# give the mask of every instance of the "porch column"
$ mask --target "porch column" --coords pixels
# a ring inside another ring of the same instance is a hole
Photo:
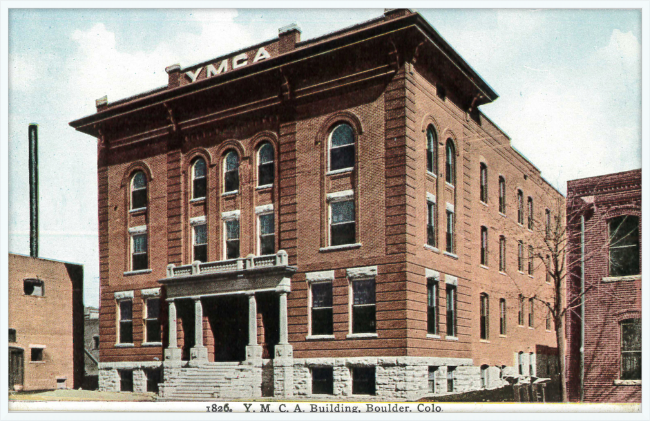
[[[287,295],[290,291],[291,278],[283,278],[276,288],[279,298],[279,342],[276,346],[273,364],[274,370],[274,392],[276,397],[289,398],[293,396],[293,349],[288,340]]]
[[[246,359],[245,363],[251,367],[251,375],[252,397],[261,398],[262,394],[262,346],[258,345],[257,338],[257,310],[256,299],[254,291],[249,292],[247,292],[249,304],[248,309],[248,315],[249,343],[246,347]]]
[[[249,309],[248,319],[249,341],[249,346],[257,346],[257,313],[256,298],[254,292],[252,292],[247,294],[249,298]]]
[[[181,358],[181,351],[177,345],[177,317],[175,301],[172,299],[168,299],[168,347],[164,353],[165,361],[170,362],[175,361],[180,362]]]
[[[203,316],[202,305],[200,297],[194,297],[194,305],[195,309],[194,313],[195,323],[195,344],[190,350],[190,362],[200,363],[201,362],[207,362],[207,348],[203,344]]]

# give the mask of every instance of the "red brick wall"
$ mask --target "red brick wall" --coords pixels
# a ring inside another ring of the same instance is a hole
[[[579,247],[580,236],[579,215],[585,214],[585,285],[588,289],[585,299],[585,349],[584,402],[641,402],[641,385],[614,385],[615,380],[620,379],[620,353],[621,341],[620,322],[625,319],[641,317],[641,275],[631,280],[619,280],[612,282],[603,282],[603,278],[609,277],[608,219],[624,214],[641,216],[641,169],[598,177],[569,181],[567,202],[569,206],[567,213],[570,217],[574,215],[575,224],[569,224],[570,233],[574,252],[569,257],[569,262],[577,267],[574,276],[570,277],[569,301],[580,294]],[[578,402],[580,397],[580,308],[578,307],[567,317],[568,331],[567,339],[568,347],[567,361],[570,399]],[[581,197],[593,198],[593,205],[588,205],[581,201]]]

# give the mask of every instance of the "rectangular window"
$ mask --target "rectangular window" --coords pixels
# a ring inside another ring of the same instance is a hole
[[[546,319],[546,330],[550,331],[551,330],[551,326],[552,320],[550,308],[547,312]]]
[[[528,245],[528,274],[533,276],[534,272],[534,250],[532,245]]]
[[[93,338],[93,350],[98,350],[99,348],[99,337],[98,335],[94,335]]]
[[[31,348],[31,361],[34,362],[38,362],[43,361],[43,348],[38,347],[40,348]]]
[[[524,295],[519,294],[519,305],[518,320],[518,324],[521,326],[525,325],[524,324],[524,314],[525,300],[523,296]]]
[[[517,215],[518,213],[517,219],[518,223],[522,225],[523,225],[524,222],[523,193],[521,190],[518,190],[517,195],[517,204],[518,208]]]
[[[518,242],[518,271],[523,273],[524,269],[524,260],[523,243],[520,239]]]
[[[481,265],[487,266],[488,264],[488,231],[487,227],[482,226],[481,229],[481,252],[480,259]]]
[[[446,245],[446,251],[449,253],[455,253],[454,234],[454,213],[449,210],[446,211],[447,218],[447,222]]]
[[[499,271],[501,272],[505,272],[506,270],[506,240],[504,236],[501,236],[499,240]]]
[[[506,191],[505,180],[503,177],[499,177],[499,212],[503,214],[507,213],[506,212]]]
[[[437,232],[436,231],[437,226],[436,225],[436,203],[429,201],[427,203],[428,216],[427,223],[427,244],[433,247],[437,247],[436,236]]]
[[[434,280],[430,280],[428,283],[428,290],[427,323],[427,333],[435,335],[439,334],[438,327],[438,281]]]
[[[131,236],[132,242],[132,264],[131,271],[143,270],[148,268],[148,253],[147,238],[147,234],[140,234]]]
[[[629,319],[621,322],[621,380],[641,380],[641,324],[640,319]]]
[[[451,366],[447,367],[447,392],[454,392],[455,390],[455,375],[456,367],[454,366]]]
[[[536,371],[535,368],[535,362],[534,353],[530,353],[529,356],[529,376],[535,376]]]
[[[156,368],[154,369],[145,369],[144,371],[146,378],[147,392],[151,392],[158,393],[159,389],[158,384],[161,383],[161,369]]]
[[[488,202],[488,182],[487,169],[487,165],[481,162],[480,167],[480,198],[481,202],[486,203]]]
[[[439,367],[437,366],[429,366],[428,369],[428,389],[430,393],[436,393],[436,379]]]
[[[119,371],[120,379],[120,391],[133,392],[133,370],[117,370]]]
[[[446,293],[447,331],[447,336],[455,337],[457,333],[456,298],[456,286],[447,283],[446,289]]]
[[[240,239],[239,241],[240,232],[239,219],[232,219],[225,222],[226,240],[226,259],[234,259],[240,257]]]
[[[274,217],[274,213],[268,213],[259,215],[259,254],[264,255],[275,254],[275,240]]]
[[[25,295],[38,296],[44,296],[44,281],[37,279],[25,279],[23,282],[23,289]]]
[[[481,388],[486,389],[488,385],[488,366],[484,364],[481,368],[480,376],[481,380]]]
[[[532,230],[533,229],[534,221],[533,202],[533,198],[529,196],[527,201],[528,207],[528,229]]]
[[[489,339],[489,300],[488,295],[484,293],[480,295],[480,338],[484,340]]]
[[[343,201],[338,201],[330,203],[330,245],[333,246],[349,244],[354,244],[356,240],[355,207],[354,200],[347,200]]]
[[[375,367],[354,367],[352,370],[352,394],[357,395],[376,395]]]
[[[312,335],[329,335],[333,334],[333,314],[332,291],[332,282],[318,282],[311,285],[312,300],[311,321]]]
[[[609,220],[609,275],[613,277],[616,276],[627,276],[640,274],[639,231],[639,217],[631,215],[624,215]]]
[[[311,369],[312,377],[312,394],[320,394],[333,395],[333,367],[314,367]]]
[[[500,334],[502,335],[506,335],[506,304],[506,300],[504,299],[500,299],[499,306],[500,304]]]
[[[201,224],[193,227],[193,261],[207,262],[207,225]]]
[[[8,342],[13,343],[15,343],[17,339],[16,338],[16,329],[11,329],[11,328],[9,329]]]
[[[132,309],[132,300],[122,300],[118,302],[119,306],[119,343],[124,344],[133,344],[133,332]]]
[[[159,310],[160,306],[160,302],[159,298],[150,298],[146,300],[146,317],[145,321],[146,335],[146,342],[150,343],[154,343],[161,342],[161,333],[159,317],[160,312]]]
[[[529,300],[529,315],[528,326],[532,328],[533,326],[534,328],[534,300],[535,299],[531,298]]]
[[[546,237],[549,238],[551,237],[551,228],[552,230],[551,223],[551,214],[549,209],[546,209],[545,212],[545,225]]]
[[[376,328],[375,279],[368,279],[366,280],[356,280],[352,282],[353,295],[352,320],[353,322],[352,333],[376,333]]]

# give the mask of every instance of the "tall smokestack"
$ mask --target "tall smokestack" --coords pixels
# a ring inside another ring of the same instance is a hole
[[[29,125],[28,133],[29,135],[29,181],[30,203],[30,257],[38,257],[38,202],[39,194],[38,171],[38,125],[34,123]]]

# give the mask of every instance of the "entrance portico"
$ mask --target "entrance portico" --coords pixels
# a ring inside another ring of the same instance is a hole
[[[168,346],[164,351],[165,383],[173,377],[183,377],[183,368],[199,368],[218,365],[234,367],[236,363],[240,371],[248,366],[253,395],[261,397],[263,353],[273,359],[274,383],[273,388],[276,396],[290,396],[293,359],[293,350],[288,341],[287,296],[291,287],[291,277],[295,271],[295,267],[287,266],[287,252],[279,251],[276,255],[258,256],[216,262],[200,263],[177,267],[169,264],[166,278],[158,281],[165,286],[168,308]],[[164,386],[167,396],[173,395],[171,388]],[[261,329],[258,328],[258,317],[262,323]],[[259,299],[264,305],[259,309]],[[258,339],[258,335],[262,338],[263,344]]]

